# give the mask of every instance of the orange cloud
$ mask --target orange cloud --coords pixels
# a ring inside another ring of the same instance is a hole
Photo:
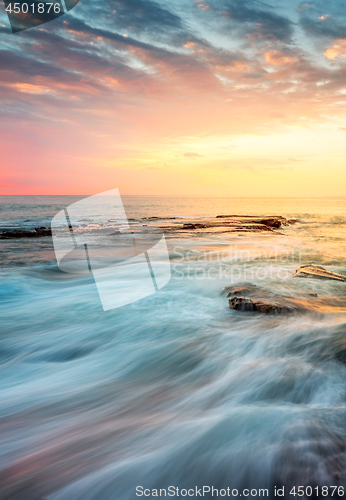
[[[286,54],[283,52],[276,50],[272,51],[268,51],[263,54],[266,62],[274,66],[280,66],[293,63],[294,62],[296,62],[296,58]]]
[[[47,92],[51,92],[51,89],[45,86],[26,83],[15,83],[11,85],[10,86],[20,92],[22,92],[32,94],[39,94]]]
[[[340,59],[346,59],[346,39],[340,39],[335,43],[334,43],[332,47],[328,48],[324,53],[324,55],[327,59],[331,60]]]

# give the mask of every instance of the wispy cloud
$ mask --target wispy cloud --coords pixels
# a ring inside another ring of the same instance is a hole
[[[103,3],[81,1],[70,14],[39,28],[9,36],[4,27],[0,28],[0,54],[1,126],[4,132],[0,139],[5,163],[14,167],[6,182],[12,185],[20,178],[38,180],[50,186],[54,175],[49,168],[59,168],[70,181],[101,168],[105,179],[115,178],[127,186],[126,167],[144,172],[155,164],[155,170],[182,160],[186,172],[186,158],[204,158],[203,162],[188,162],[192,165],[213,164],[213,155],[221,150],[218,144],[214,150],[204,144],[217,142],[217,137],[260,136],[283,133],[291,127],[309,129],[326,120],[338,129],[345,117],[346,45],[346,21],[341,0],[333,0],[327,4],[322,0],[284,4],[278,1],[236,0],[157,2],[150,0],[109,0]],[[282,162],[294,161],[304,153],[296,151],[283,152]],[[183,145],[187,137],[194,137],[197,144]],[[170,150],[187,151],[175,159]],[[232,165],[226,155],[221,161]],[[258,160],[259,169],[266,165]]]

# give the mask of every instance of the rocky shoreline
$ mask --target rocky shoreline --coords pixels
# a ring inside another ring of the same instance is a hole
[[[280,234],[277,230],[284,226],[297,222],[295,219],[287,219],[281,216],[266,216],[218,215],[214,217],[200,217],[197,222],[195,218],[189,219],[177,217],[147,217],[140,219],[129,219],[130,225],[136,226],[138,225],[158,227],[168,234],[175,233],[210,233],[214,232],[221,233],[235,233],[239,232],[256,233],[275,233]],[[7,240],[11,239],[32,238],[38,238],[51,236],[51,228],[43,226],[32,229],[7,229],[0,232],[0,239]]]
[[[229,308],[240,313],[252,313],[270,315],[283,315],[296,313],[306,313],[314,311],[320,311],[322,306],[336,307],[340,304],[335,304],[334,298],[327,298],[319,297],[317,293],[304,293],[299,297],[292,297],[280,295],[273,293],[269,290],[250,283],[240,283],[238,284],[225,287],[222,292],[228,299]],[[293,277],[330,280],[346,282],[346,276],[327,270],[321,266],[311,265],[304,265],[295,271]],[[336,360],[346,364],[346,326],[341,324],[338,339],[331,347],[331,354]],[[346,299],[340,299],[343,303],[343,308],[346,308]]]
[[[262,233],[267,234],[272,233],[283,234],[277,231],[283,226],[287,226],[296,222],[296,219],[287,219],[281,216],[254,216],[232,215],[219,215],[209,218],[201,218],[197,223],[195,219],[188,220],[184,219],[184,222],[176,218],[173,223],[170,219],[162,220],[160,227],[165,233],[175,233],[179,232],[183,234],[189,232],[196,234],[217,232],[218,233]]]
[[[318,298],[318,293],[307,293],[300,297],[281,296],[273,293],[266,289],[258,287],[257,285],[249,283],[243,283],[237,285],[225,287],[222,292],[229,300],[229,307],[234,310],[244,312],[254,312],[266,314],[284,314],[298,312],[307,312],[313,310],[318,310],[322,304],[327,305],[331,305],[326,299]],[[295,271],[293,278],[306,278],[329,280],[345,282],[346,276],[327,270],[321,266],[310,265],[303,265]]]

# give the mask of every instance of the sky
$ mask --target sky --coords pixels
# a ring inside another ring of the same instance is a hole
[[[250,0],[113,0],[80,0],[76,7],[64,16],[38,27],[12,34],[4,6],[0,5],[0,149],[1,159],[0,194],[92,194],[116,188],[124,195],[177,196],[277,196],[281,197],[344,196],[346,184],[346,8],[343,0],[315,0],[311,1],[281,0],[262,1]]]

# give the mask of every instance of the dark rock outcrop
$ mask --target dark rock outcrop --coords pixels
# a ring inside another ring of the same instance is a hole
[[[223,288],[222,293],[224,296],[225,294],[227,298],[234,296],[247,296],[255,294],[255,293],[260,291],[259,287],[253,284],[249,283],[243,283],[243,284],[236,286],[228,286]]]
[[[304,265],[297,269],[294,274],[294,277],[305,278],[311,278],[320,279],[333,280],[342,282],[346,282],[346,276],[329,271],[324,268],[320,266],[314,265]]]
[[[279,216],[271,216],[267,217],[255,216],[233,215],[217,215],[215,219],[231,219],[249,223],[265,225],[266,226],[278,229],[282,224],[286,225],[290,222],[285,217]]]
[[[235,310],[245,312],[255,312],[265,314],[286,314],[295,312],[299,309],[293,306],[285,305],[275,301],[265,301],[254,299],[252,299],[240,296],[235,296],[229,300],[229,307]]]
[[[206,229],[209,235],[214,232],[218,234],[225,233],[244,233],[281,234],[278,230],[281,226],[285,226],[289,225],[289,221],[285,217],[279,216],[256,216],[234,215],[219,215],[215,217],[206,217],[182,221],[173,221],[174,217],[162,218],[163,225],[158,226],[166,233],[173,233],[183,231],[190,231],[202,229]],[[145,218],[148,220],[159,221],[159,218]]]
[[[195,224],[189,223],[185,223],[182,228],[185,229],[192,230],[197,229],[204,228],[208,227],[204,224],[200,223],[193,223]]]
[[[337,334],[335,339],[332,345],[332,349],[334,353],[334,357],[339,361],[345,364],[346,364],[346,331],[345,324],[343,324],[338,327],[337,328]]]
[[[11,230],[3,231],[0,235],[0,239],[9,239],[30,238],[38,238],[47,236],[51,236],[51,230],[50,228],[42,227],[38,227],[33,230],[35,231],[19,230]]]
[[[161,220],[168,220],[181,219],[181,217],[166,217],[152,216],[150,217],[143,217],[142,220],[152,221]],[[130,220],[137,220],[135,219],[127,219]]]
[[[276,229],[281,227],[282,223],[282,222],[280,219],[276,218],[268,218],[266,219],[262,219],[257,222],[260,224],[262,224],[266,226],[276,228]]]
[[[341,348],[336,352],[335,356],[337,360],[343,362],[345,365],[346,363],[346,343],[343,347],[339,347]]]
[[[223,287],[222,294],[229,298],[229,307],[234,310],[242,312],[253,312],[265,314],[286,314],[296,312],[302,312],[317,311],[325,304],[320,300],[316,300],[317,294],[313,293],[311,295],[302,293],[297,297],[293,297],[279,294],[251,283],[243,282],[236,285]]]

